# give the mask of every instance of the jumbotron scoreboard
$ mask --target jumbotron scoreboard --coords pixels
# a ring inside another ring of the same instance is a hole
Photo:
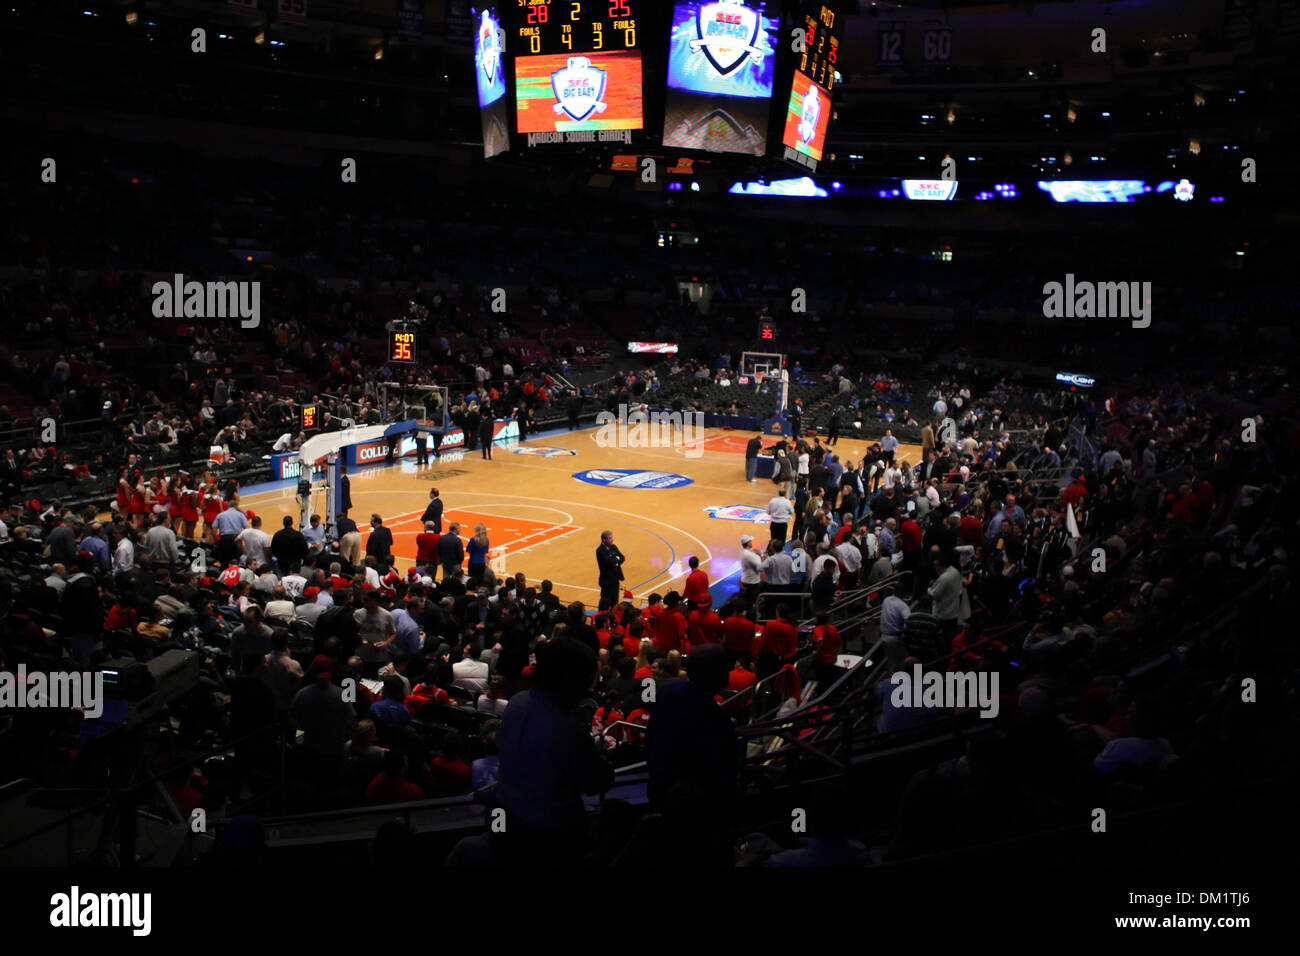
[[[487,157],[506,150],[572,144],[610,144],[658,146],[690,152],[779,158],[815,170],[824,153],[845,8],[857,9],[843,0],[498,0],[475,8],[474,58]]]
[[[514,51],[516,129],[531,142],[631,142],[623,133],[644,128],[644,82],[641,47],[650,0],[513,0],[507,33],[507,44]]]

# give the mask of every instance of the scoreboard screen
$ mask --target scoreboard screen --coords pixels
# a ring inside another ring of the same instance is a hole
[[[639,50],[638,23],[648,5],[646,0],[507,0],[515,5],[512,27],[513,34],[511,48],[518,56],[587,54]]]
[[[803,51],[798,51],[790,91],[786,103],[784,131],[782,137],[783,157],[814,171],[823,157],[826,135],[831,113],[831,90],[834,84],[842,21],[830,3],[814,2],[806,6],[801,22],[796,20],[796,28],[803,31]]]
[[[403,363],[412,364],[416,361],[415,357],[416,341],[416,333],[411,331],[391,330],[389,337],[390,346],[387,360],[391,363]]]
[[[796,70],[786,108],[785,126],[782,139],[783,146],[797,155],[786,157],[797,160],[800,155],[812,160],[812,169],[822,159],[831,110],[829,92],[800,71]]]
[[[641,32],[650,0],[509,0],[513,5],[506,37],[515,57],[516,107],[517,127],[520,134],[567,134],[606,131],[641,130],[644,126]]]
[[[776,340],[776,328],[774,321],[765,320],[760,322],[759,331],[759,340],[766,342],[771,342]]]
[[[318,427],[318,406],[313,404],[311,405],[304,405],[301,410],[302,416],[302,431],[306,432],[314,429]]]
[[[828,92],[834,88],[837,57],[843,23],[831,3],[814,2],[803,16],[804,43],[805,49],[799,56],[796,69]]]
[[[474,38],[474,62],[485,159],[509,149],[508,117],[506,108],[507,70],[505,35],[496,6],[491,4],[482,8],[472,7],[471,12],[476,26]]]
[[[668,53],[669,58],[663,144],[667,146],[760,156],[765,154],[771,98],[773,93],[779,13],[769,13],[767,0],[715,0],[711,2],[682,2],[674,5]]]

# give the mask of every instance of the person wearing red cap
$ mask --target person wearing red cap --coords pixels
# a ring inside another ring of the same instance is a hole
[[[702,606],[703,599],[709,596],[709,579],[707,573],[699,568],[699,558],[692,555],[687,562],[691,570],[685,582],[684,595],[690,609]]]
[[[711,596],[706,592],[694,610],[688,615],[687,636],[692,647],[704,643],[721,644],[725,627],[723,620],[711,607]]]

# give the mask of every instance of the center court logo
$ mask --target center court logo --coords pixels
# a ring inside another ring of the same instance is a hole
[[[572,477],[585,483],[607,487],[653,490],[682,487],[693,483],[693,479],[684,475],[657,471],[626,469],[594,469],[575,473]]]
[[[644,405],[634,406],[631,412],[626,404],[619,404],[617,414],[604,410],[597,415],[596,422],[599,427],[595,439],[598,446],[604,448],[665,448],[684,447],[686,458],[699,458],[703,456],[704,416],[703,412],[680,412],[648,411]]]
[[[715,519],[756,523],[770,523],[771,517],[766,510],[744,505],[733,505],[729,506],[711,506],[703,509],[710,517]]]
[[[538,446],[530,446],[524,445],[513,449],[513,453],[519,455],[553,458],[569,456],[574,456],[578,453],[572,449]]]
[[[603,100],[607,83],[607,72],[592,65],[588,57],[569,57],[567,67],[553,73],[551,77],[552,87],[557,103],[553,105],[553,110],[557,115],[564,113],[577,122],[585,120],[595,113],[604,113],[608,106]]]

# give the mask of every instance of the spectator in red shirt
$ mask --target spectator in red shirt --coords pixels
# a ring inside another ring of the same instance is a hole
[[[695,556],[690,556],[688,563],[691,570],[687,577],[685,584],[685,597],[690,609],[700,607],[709,595],[709,579],[707,573],[699,569],[699,559]]]
[[[645,632],[644,624],[639,618],[631,622],[622,638],[622,646],[627,657],[634,657],[639,653]]]
[[[778,618],[765,623],[763,633],[756,643],[757,671],[761,679],[777,671],[781,665],[793,659],[798,650],[798,630],[792,619],[792,611],[788,605],[782,604],[777,608]]]
[[[833,543],[836,546],[840,545],[852,535],[854,531],[853,515],[846,511],[842,517],[842,524],[835,536]]]
[[[432,521],[425,521],[424,526],[425,531],[417,535],[416,540],[417,549],[416,564],[420,567],[436,573],[438,561],[438,546],[441,536],[436,529],[436,523]]]
[[[711,596],[706,592],[695,610],[688,615],[687,634],[691,646],[707,643],[721,644],[724,630],[724,620],[711,608]]]
[[[424,799],[424,794],[420,787],[406,780],[405,775],[407,764],[406,756],[399,749],[391,749],[385,752],[383,760],[384,769],[366,786],[365,803],[372,805],[380,805],[415,801]]]
[[[418,716],[421,709],[428,704],[453,706],[453,702],[446,690],[439,686],[440,666],[436,663],[431,663],[426,669],[422,682],[414,688],[404,703],[409,712],[414,716]]]
[[[462,759],[466,748],[464,738],[459,732],[453,731],[444,738],[442,745],[442,753],[430,761],[426,769],[426,795],[432,798],[458,795],[468,793],[471,787],[471,767]]]
[[[662,596],[653,592],[648,598],[648,604],[642,613],[642,619],[647,637],[654,641],[656,630],[656,624],[658,616],[664,609],[662,602]]]
[[[829,614],[822,612],[816,616],[816,625],[812,633],[812,641],[814,646],[818,681],[824,684],[834,680],[841,671],[836,662],[843,648],[843,641],[839,631],[830,622]]]
[[[686,635],[687,625],[686,618],[679,609],[681,597],[678,592],[672,591],[664,599],[665,607],[656,620],[655,646],[662,655],[672,650],[681,650]]]
[[[901,549],[906,559],[907,555],[915,553],[919,554],[922,550],[923,534],[919,524],[913,518],[908,518],[902,524],[899,531],[899,538]]]
[[[984,541],[984,534],[983,525],[979,518],[971,514],[966,514],[961,517],[959,525],[959,538],[965,544],[977,548],[981,547]]]
[[[723,622],[723,644],[733,663],[742,658],[748,658],[753,654],[756,631],[755,623],[748,615],[748,609],[745,605],[737,603],[732,614]]]
[[[1072,505],[1077,512],[1083,499],[1088,496],[1088,490],[1082,472],[1075,476],[1074,482],[1062,492],[1061,498],[1064,505]]]

